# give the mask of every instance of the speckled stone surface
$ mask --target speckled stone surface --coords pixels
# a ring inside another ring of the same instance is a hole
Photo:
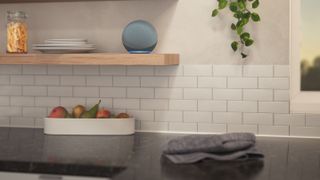
[[[205,161],[201,163],[189,165],[177,165],[173,164],[161,156],[161,152],[168,140],[181,135],[169,134],[138,133],[133,136],[45,136],[42,129],[0,128],[0,171],[20,172],[50,174],[73,175],[100,177],[110,177],[115,180],[210,180],[254,180],[320,180],[320,139],[297,139],[275,138],[258,138],[257,146],[266,156],[264,161],[248,161],[226,162]]]

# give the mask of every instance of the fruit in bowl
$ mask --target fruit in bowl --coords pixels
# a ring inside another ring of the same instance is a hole
[[[120,113],[115,117],[118,118],[123,118],[121,119],[125,118],[129,118],[130,116],[126,113]]]
[[[86,111],[86,108],[85,107],[81,105],[78,105],[74,107],[73,110],[72,114],[74,118],[80,118],[82,114]]]
[[[108,110],[104,108],[101,108],[97,113],[96,118],[110,118],[111,116],[111,112]]]
[[[59,106],[53,109],[48,117],[51,118],[70,118],[71,116],[65,108],[61,106]]]

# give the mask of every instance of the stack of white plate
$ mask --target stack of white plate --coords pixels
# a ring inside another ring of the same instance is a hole
[[[48,39],[42,44],[33,44],[33,50],[35,50],[39,51],[43,53],[87,53],[91,51],[95,50],[95,48],[94,44],[89,44],[87,40],[85,39]]]

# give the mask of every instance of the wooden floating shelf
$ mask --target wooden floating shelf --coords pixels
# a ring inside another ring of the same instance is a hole
[[[101,53],[89,53],[87,54],[10,54],[0,55],[0,64],[23,64],[21,65],[27,64],[34,65],[38,64],[53,65],[139,65],[154,66],[179,65],[179,54],[123,54]]]

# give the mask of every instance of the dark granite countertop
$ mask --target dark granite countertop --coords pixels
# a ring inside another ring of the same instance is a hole
[[[201,163],[189,165],[176,165],[161,157],[162,148],[168,140],[181,135],[169,134],[143,133],[138,133],[133,136],[45,136],[42,129],[0,128],[0,171],[13,172],[20,172],[50,174],[75,175],[99,177],[110,177],[115,180],[210,180],[214,179],[219,180],[286,180],[320,180],[320,139],[314,139],[258,138],[257,146],[266,156],[264,161],[248,161],[226,162],[205,161]]]

